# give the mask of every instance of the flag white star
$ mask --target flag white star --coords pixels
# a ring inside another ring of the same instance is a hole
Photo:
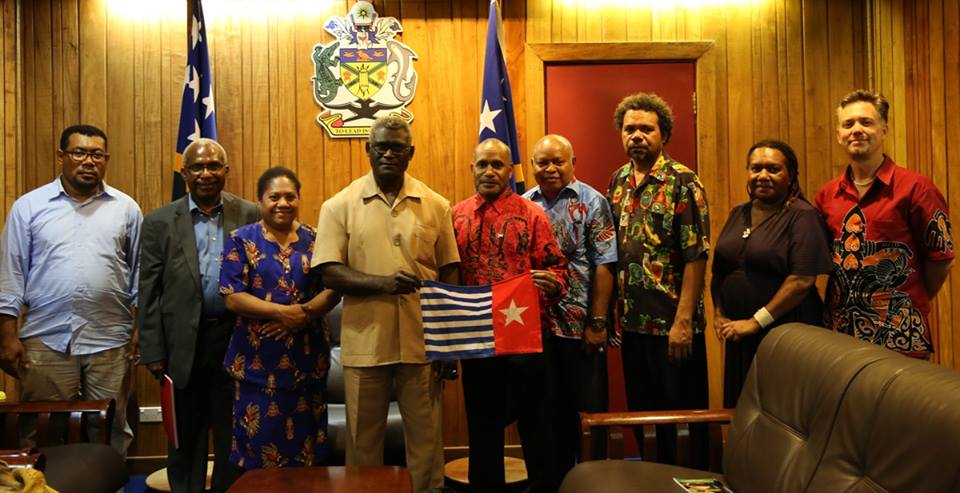
[[[194,122],[195,128],[193,133],[187,136],[188,141],[193,142],[197,140],[197,139],[201,137],[201,132],[199,124],[195,119]]]
[[[212,83],[209,90],[209,95],[203,98],[202,102],[206,109],[204,117],[205,119],[211,117],[209,116],[215,112],[214,92]]]
[[[200,40],[200,21],[193,15],[191,25],[191,36],[192,44],[191,49],[194,49]]]
[[[480,131],[481,135],[484,129],[489,129],[493,132],[497,131],[495,127],[494,120],[502,111],[502,109],[494,110],[490,109],[488,100],[483,102],[483,109],[480,116]]]
[[[188,65],[187,72],[188,70],[189,78],[187,84],[193,92],[193,98],[195,104],[199,96],[200,86],[199,75],[196,68]]]
[[[511,322],[516,322],[524,326],[524,322],[521,316],[523,312],[529,308],[527,307],[518,307],[515,302],[515,300],[511,299],[511,305],[506,309],[500,309],[499,311],[505,315],[506,319],[504,327],[508,326]]]

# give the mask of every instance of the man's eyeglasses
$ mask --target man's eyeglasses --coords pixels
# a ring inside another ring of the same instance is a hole
[[[221,171],[225,168],[224,164],[217,162],[210,162],[208,163],[194,163],[187,166],[185,168],[189,173],[198,175],[203,173],[205,169],[211,173],[217,173]]]
[[[371,146],[372,149],[379,155],[383,155],[390,151],[394,154],[402,154],[408,152],[411,146],[404,144],[385,144],[379,143]]]
[[[65,151],[65,154],[69,155],[72,159],[78,162],[83,162],[89,157],[93,163],[101,163],[108,159],[110,155],[99,150],[91,151],[80,149],[72,149],[74,150]]]

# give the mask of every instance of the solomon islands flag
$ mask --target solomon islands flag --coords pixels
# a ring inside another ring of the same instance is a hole
[[[508,354],[537,353],[542,352],[542,340],[538,291],[533,283],[531,275],[527,273],[491,285],[473,286],[456,286],[433,281],[424,281],[420,291],[420,295],[427,357],[432,360],[450,360],[489,357]]]
[[[183,179],[179,172],[182,166],[182,154],[189,144],[200,137],[217,140],[214,93],[203,10],[201,0],[188,0],[188,30],[187,57],[176,148],[176,158],[173,164],[173,182],[172,199],[175,200],[186,193],[186,187]]]

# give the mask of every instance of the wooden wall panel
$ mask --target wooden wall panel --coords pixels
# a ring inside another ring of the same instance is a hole
[[[944,108],[960,96],[958,8],[952,0],[872,0],[866,3],[819,0],[764,0],[695,6],[690,2],[599,2],[595,0],[510,0],[504,6],[506,50],[525,161],[539,134],[528,123],[543,111],[532,91],[543,91],[526,73],[532,62],[526,43],[560,43],[708,41],[713,45],[698,63],[698,96],[701,102],[697,125],[701,170],[713,212],[712,229],[718,233],[730,207],[744,200],[744,152],[753,141],[770,136],[790,141],[799,154],[804,187],[809,195],[843,168],[842,153],[834,142],[834,104],[840,96],[856,86],[874,85],[884,91],[893,103],[888,151],[901,163],[934,176],[956,213],[960,206],[960,173],[949,171],[960,164],[960,121]],[[61,127],[81,120],[105,127],[113,154],[108,180],[137,199],[146,212],[168,202],[185,59],[186,25],[184,14],[121,16],[112,0],[2,0],[3,78],[1,159],[4,216],[15,197],[55,177],[54,152]],[[353,0],[317,2],[291,16],[279,10],[283,2],[245,2],[245,9],[232,9],[229,1],[206,0],[206,14],[215,85],[220,137],[232,161],[227,190],[252,198],[257,174],[271,164],[284,164],[298,171],[303,181],[302,220],[314,224],[321,202],[369,169],[361,140],[330,140],[314,120],[319,110],[311,95],[312,45],[331,40],[321,26],[332,15],[345,15]],[[410,171],[455,202],[472,194],[473,185],[467,164],[476,139],[487,10],[487,0],[375,0],[379,13],[400,18],[405,30],[400,38],[419,54],[420,87],[411,108],[417,152]],[[456,447],[467,443],[458,384],[449,385],[445,405],[446,444]],[[948,298],[960,288],[952,278],[937,302],[935,320],[947,328],[960,311]],[[711,403],[719,404],[722,358],[720,344],[709,337]],[[940,363],[959,366],[960,339],[950,332],[937,333]],[[157,404],[156,385],[140,370],[136,384],[143,405]],[[163,454],[159,430],[149,430],[137,454]]]

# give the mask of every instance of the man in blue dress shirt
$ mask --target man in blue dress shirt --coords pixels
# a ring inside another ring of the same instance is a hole
[[[135,200],[104,182],[109,156],[105,132],[90,125],[75,125],[63,130],[56,160],[62,174],[53,181],[22,196],[12,206],[0,240],[0,368],[20,380],[21,401],[115,398],[118,402],[111,438],[112,447],[124,454],[133,432],[126,426],[124,380],[138,352],[132,317],[137,302],[138,252],[142,215]],[[18,319],[23,311],[23,322],[18,332]]]
[[[189,189],[189,194],[147,214],[143,223],[141,257],[139,322],[141,335],[142,362],[158,380],[166,373],[174,383],[179,448],[168,445],[167,473],[172,493],[200,493],[204,490],[207,468],[208,436],[212,430],[214,455],[211,492],[224,492],[240,474],[240,469],[229,461],[232,436],[232,405],[234,382],[223,368],[223,360],[236,317],[226,309],[223,297],[219,294],[221,259],[225,240],[233,230],[259,220],[259,209],[255,204],[223,191],[229,171],[227,153],[218,142],[201,137],[184,149],[181,173]]]
[[[551,382],[554,387],[552,409],[556,410],[554,428],[556,463],[552,469],[560,480],[574,464],[579,454],[579,411],[604,412],[607,406],[607,377],[604,350],[607,340],[608,316],[614,277],[613,270],[618,257],[615,233],[610,205],[602,194],[574,177],[576,160],[571,143],[561,135],[547,135],[536,143],[531,161],[538,186],[527,192],[524,196],[543,207],[550,218],[555,236],[567,260],[569,283],[566,296],[558,303],[550,306],[551,351],[549,365]],[[593,457],[605,456],[605,441],[597,439],[592,446]]]

